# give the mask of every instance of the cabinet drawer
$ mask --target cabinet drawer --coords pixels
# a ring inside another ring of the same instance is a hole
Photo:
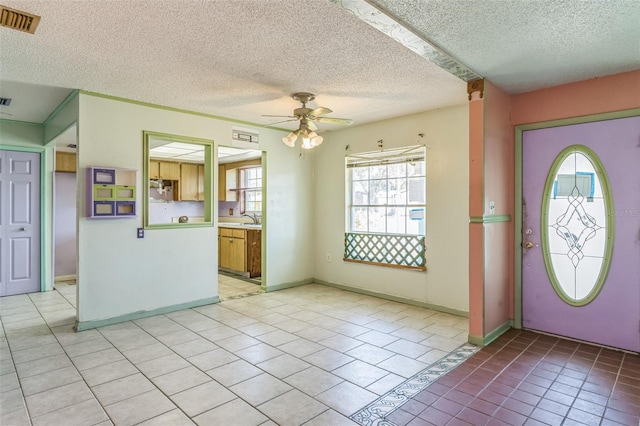
[[[115,201],[94,201],[93,206],[93,216],[113,216],[115,213]]]
[[[110,200],[116,200],[116,185],[111,185],[95,184],[93,190],[94,188],[94,200],[99,200],[103,201]]]
[[[243,230],[239,230],[233,229],[232,232],[232,236],[235,238],[244,239],[245,237],[245,231]]]
[[[232,237],[233,235],[233,230],[229,228],[220,228],[220,236],[225,237]]]
[[[135,186],[121,185],[116,185],[116,200],[124,200],[135,201],[136,195]]]
[[[134,216],[136,215],[135,206],[135,201],[116,201],[116,215],[119,216]]]
[[[115,169],[105,169],[93,168],[93,180],[94,184],[115,184]]]

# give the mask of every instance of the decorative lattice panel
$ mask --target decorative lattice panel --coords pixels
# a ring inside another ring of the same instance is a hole
[[[344,260],[393,265],[398,265],[403,267],[426,270],[425,247],[425,236],[419,236],[352,233],[345,233],[345,243]]]

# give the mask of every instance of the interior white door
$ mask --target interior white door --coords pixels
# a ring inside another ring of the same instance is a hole
[[[41,290],[40,276],[40,153],[0,150],[0,151],[0,296],[4,296],[24,293],[37,292]]]

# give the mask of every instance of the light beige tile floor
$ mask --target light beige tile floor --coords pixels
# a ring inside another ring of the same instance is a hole
[[[233,298],[256,288],[255,284],[221,279],[221,303],[113,325],[78,333],[74,333],[76,286],[60,282],[52,292],[0,298],[0,425],[187,425],[355,425],[348,417],[465,342],[468,319],[315,284],[247,297]],[[224,287],[231,288],[231,299],[225,300]]]

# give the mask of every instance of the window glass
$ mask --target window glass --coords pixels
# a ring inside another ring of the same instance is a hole
[[[362,153],[347,157],[346,162],[347,171],[346,175],[348,192],[347,201],[347,213],[349,217],[345,234],[345,249],[344,260],[382,265],[399,265],[410,269],[426,270],[425,249],[426,194],[425,151],[424,147],[408,147],[384,152]]]

